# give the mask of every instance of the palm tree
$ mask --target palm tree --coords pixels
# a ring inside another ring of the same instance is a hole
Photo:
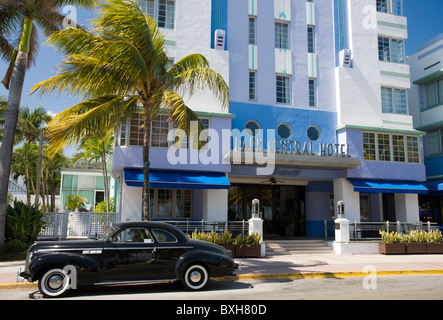
[[[13,153],[13,162],[11,170],[13,174],[13,178],[16,179],[20,176],[24,176],[25,181],[27,189],[27,201],[28,205],[31,205],[31,192],[36,194],[34,179],[36,171],[37,163],[38,150],[38,146],[34,143],[25,142],[22,147],[15,149]]]
[[[89,162],[97,163],[101,163],[102,167],[103,176],[104,182],[104,187],[105,197],[107,212],[109,212],[109,195],[108,178],[106,162],[109,155],[113,153],[113,146],[114,140],[112,136],[103,140],[97,137],[93,137],[82,141],[77,149],[79,152],[74,155],[71,162],[74,163],[81,159],[85,160]]]
[[[0,151],[0,245],[4,244],[4,232],[7,194],[11,164],[13,146],[21,98],[26,71],[34,61],[37,53],[37,30],[34,24],[38,25],[47,37],[54,32],[61,29],[64,17],[58,11],[66,5],[71,5],[92,8],[97,0],[0,0],[0,57],[10,63],[6,76],[2,82],[9,91],[8,104],[5,116],[5,123],[2,144]],[[13,47],[15,43],[19,44],[17,48]],[[19,30],[18,36],[14,33]]]
[[[141,106],[144,119],[143,162],[144,166],[143,209],[143,218],[150,221],[149,202],[149,154],[151,121],[157,114],[161,108],[167,111],[170,119],[177,128],[189,131],[191,121],[199,121],[197,116],[185,103],[182,97],[191,95],[197,90],[208,88],[220,102],[223,107],[227,109],[229,98],[229,90],[227,84],[219,74],[210,68],[207,59],[199,54],[192,54],[183,58],[167,69],[167,57],[164,38],[156,25],[156,21],[144,14],[134,2],[127,0],[110,0],[99,4],[99,17],[93,21],[94,30],[90,32],[71,28],[56,33],[48,39],[49,43],[58,48],[66,57],[55,76],[36,85],[32,90],[44,94],[55,91],[60,93],[65,91],[70,94],[81,96],[86,100],[58,114],[50,123],[47,130],[50,143],[55,152],[64,146],[76,144],[86,137],[94,136],[98,127],[109,134],[134,111]]]
[[[16,133],[16,137],[21,141],[31,142],[35,142],[39,140],[41,129],[48,123],[52,120],[51,115],[47,113],[44,107],[38,107],[31,111],[29,107],[27,106],[20,109],[19,114],[17,125]]]

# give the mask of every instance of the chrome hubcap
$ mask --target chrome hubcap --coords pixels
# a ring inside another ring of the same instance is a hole
[[[190,280],[195,283],[196,283],[200,281],[202,277],[201,273],[197,271],[193,271],[190,275]]]
[[[63,277],[57,274],[55,275],[53,275],[48,279],[47,284],[50,289],[55,290],[59,289],[63,284]]]

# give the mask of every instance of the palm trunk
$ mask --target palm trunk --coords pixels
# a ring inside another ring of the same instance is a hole
[[[44,136],[45,132],[43,128],[42,130],[41,128],[40,135],[39,151],[37,168],[36,179],[37,179],[36,184],[36,194],[40,194],[40,188],[42,180],[41,177],[42,173],[42,158],[43,148]],[[38,208],[39,204],[39,197],[35,197],[35,207]]]
[[[149,105],[144,105],[144,112],[145,116],[144,129],[143,152],[143,171],[144,175],[143,194],[143,218],[146,222],[151,220],[150,204],[150,198],[149,175],[149,168],[150,164],[149,159],[149,155],[151,135],[151,111]]]
[[[108,213],[110,212],[109,207],[109,196],[108,185],[107,172],[106,157],[106,153],[105,144],[103,140],[102,143],[102,166],[104,182],[105,197],[107,212]]]
[[[5,224],[8,187],[11,167],[13,146],[21,100],[22,91],[28,62],[28,57],[30,38],[34,19],[26,17],[24,25],[18,52],[11,77],[10,87],[7,110],[6,109],[4,132],[0,154],[0,246],[4,244],[5,232]]]
[[[29,207],[31,204],[31,200],[30,179],[28,169],[26,166],[25,171],[25,177],[27,189],[27,203]]]

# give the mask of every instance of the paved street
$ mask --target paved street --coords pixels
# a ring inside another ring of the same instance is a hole
[[[180,284],[174,283],[142,285],[86,288],[76,291],[61,300],[185,300],[195,301],[210,300],[225,300],[230,303],[239,300],[249,300],[253,301],[266,300],[366,300],[443,300],[443,275],[410,275],[408,276],[392,276],[310,279],[259,280],[241,281],[212,281],[206,290],[197,292],[189,292],[184,290]],[[43,298],[36,288],[24,289],[0,290],[0,300],[48,300]]]

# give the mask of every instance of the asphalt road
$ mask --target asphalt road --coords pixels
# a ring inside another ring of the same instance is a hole
[[[185,291],[181,285],[176,283],[168,283],[158,284],[85,288],[73,291],[69,296],[59,299],[64,301],[77,300],[153,300],[166,302],[173,300],[177,301],[186,300],[195,302],[199,300],[204,306],[204,300],[214,300],[232,304],[241,301],[250,301],[258,304],[263,300],[394,300],[443,300],[443,275],[410,275],[408,276],[391,276],[314,279],[280,280],[228,281],[212,281],[204,291],[193,292]],[[49,300],[43,298],[36,288],[26,289],[0,290],[0,300]]]

